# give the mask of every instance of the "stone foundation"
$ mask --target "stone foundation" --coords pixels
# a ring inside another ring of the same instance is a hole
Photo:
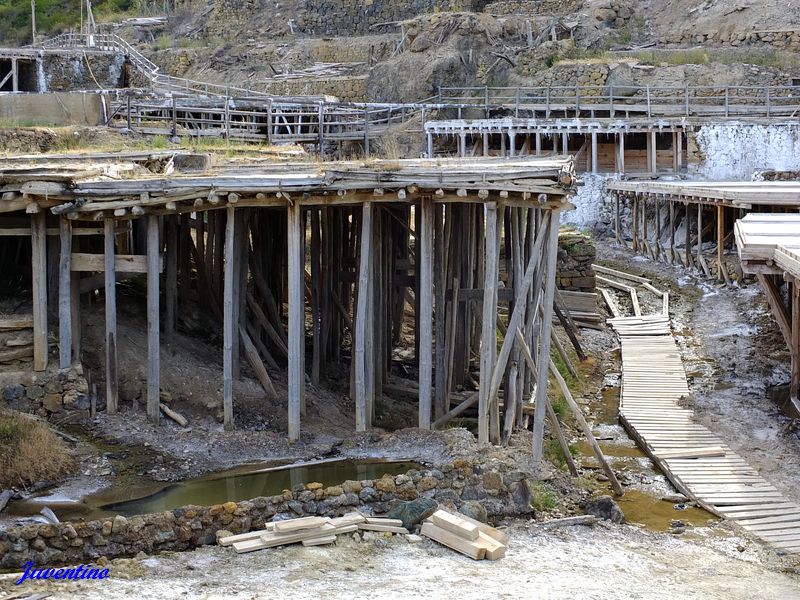
[[[70,409],[81,410],[89,410],[88,384],[80,364],[72,368],[64,371],[53,369],[43,372],[21,371],[0,373],[0,390],[2,390],[3,407],[25,413],[34,413],[45,418],[55,413]]]
[[[386,475],[378,480],[347,481],[338,486],[324,487],[318,483],[301,484],[278,495],[207,507],[189,506],[161,513],[126,518],[122,516],[97,521],[17,525],[0,532],[0,568],[16,569],[29,562],[42,566],[93,562],[104,555],[107,559],[135,556],[138,552],[153,553],[184,550],[215,543],[217,531],[226,530],[236,534],[263,528],[268,521],[309,515],[338,516],[358,508],[373,514],[385,514],[399,501],[425,497],[436,499],[440,504],[458,507],[467,500],[479,500],[489,516],[498,517],[531,513],[533,481],[527,473],[509,468],[501,461],[479,464],[464,460],[456,460],[437,469],[411,471],[394,477]]]
[[[576,231],[567,231],[559,234],[559,245],[557,265],[557,282],[560,289],[595,293],[596,281],[595,271],[591,268],[596,259],[596,250],[590,238],[583,234]]]

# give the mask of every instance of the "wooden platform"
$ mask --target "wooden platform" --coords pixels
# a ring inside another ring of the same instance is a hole
[[[628,432],[654,461],[678,490],[712,513],[734,520],[745,529],[777,549],[790,553],[800,553],[800,505],[789,500],[778,490],[772,486],[710,430],[695,422],[692,410],[681,406],[681,399],[689,395],[686,376],[678,348],[671,334],[668,318],[662,315],[617,318],[609,321],[619,335],[622,346],[622,386],[620,402],[620,420]]]
[[[800,214],[767,214],[751,213],[735,223],[735,238],[740,259],[745,272],[761,273],[768,272],[779,274],[785,272],[796,278],[800,278]]]

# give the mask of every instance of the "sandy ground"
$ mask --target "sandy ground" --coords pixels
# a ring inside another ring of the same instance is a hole
[[[412,545],[399,536],[391,539],[380,537],[358,542],[341,535],[335,546],[307,548],[298,545],[237,556],[231,549],[210,546],[193,552],[161,555],[140,560],[113,561],[108,580],[87,582],[29,582],[13,591],[47,591],[53,599],[81,598],[102,600],[184,598],[229,600],[320,597],[333,598],[369,597],[374,598],[547,598],[616,599],[669,598],[736,599],[740,598],[785,599],[797,597],[800,592],[800,579],[795,568],[785,565],[769,568],[760,564],[768,560],[779,566],[781,558],[769,555],[760,546],[735,538],[712,535],[697,542],[626,526],[600,525],[593,527],[575,527],[536,534],[521,524],[510,528],[511,540],[507,556],[498,562],[474,562],[428,540]],[[6,578],[0,590],[11,591],[14,585]]]

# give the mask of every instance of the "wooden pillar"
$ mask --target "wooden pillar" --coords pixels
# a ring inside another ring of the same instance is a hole
[[[302,225],[302,212],[300,204],[296,201],[288,206],[287,217],[288,275],[287,279],[288,295],[288,437],[290,441],[298,441],[300,433],[300,420],[305,390],[304,355],[305,332],[304,287],[304,231]]]
[[[433,204],[434,216],[434,279],[435,301],[435,347],[434,354],[436,362],[434,388],[435,392],[434,411],[434,418],[438,420],[449,410],[447,383],[446,336],[446,290],[447,286],[446,259],[449,244],[445,246],[445,224],[444,220],[445,204]],[[452,228],[452,220],[450,216],[452,213],[448,212],[448,234]]]
[[[115,220],[107,217],[104,221],[104,263],[105,297],[106,362],[105,367],[106,391],[106,409],[111,414],[116,414],[118,407],[117,343],[116,293],[115,250],[115,229],[116,225]]]
[[[555,134],[552,134],[553,146],[553,152],[554,154],[558,154],[559,150],[559,138],[558,134],[553,133]]]
[[[461,132],[459,136],[459,155],[462,159],[466,157],[466,132]]]
[[[635,254],[638,250],[639,244],[638,244],[639,212],[638,196],[634,195],[632,199],[632,249]]]
[[[372,297],[368,290],[371,284],[371,259],[372,225],[373,207],[371,203],[365,202],[362,207],[359,266],[355,331],[353,340],[355,367],[355,381],[354,385],[355,393],[356,431],[364,432],[372,425],[368,420],[368,404],[371,399],[368,384],[371,379],[368,374],[369,366],[372,358],[367,347],[370,336],[369,331],[373,316],[371,301]]]
[[[718,274],[718,281],[724,281],[725,279],[723,271],[724,267],[724,240],[725,234],[724,230],[725,221],[724,210],[724,206],[718,204],[717,209],[717,252]]]
[[[429,158],[433,158],[433,137],[431,132],[428,132],[426,138],[427,136],[427,157]]]
[[[674,164],[674,168],[677,173],[682,169],[682,154],[683,134],[680,130],[675,133],[675,137],[674,158],[673,156]]]
[[[598,136],[597,132],[591,132],[591,172],[595,174],[598,173]]]
[[[318,386],[320,382],[323,358],[322,321],[321,257],[320,208],[312,208],[310,212],[311,216],[311,246],[310,250],[312,319],[312,357],[311,380],[314,386]]]
[[[703,224],[702,220],[703,212],[703,207],[701,202],[698,202],[697,207],[697,254],[698,269],[702,269],[703,260],[702,257],[702,240]]]
[[[228,205],[227,210],[224,246],[223,305],[223,404],[224,424],[225,430],[232,430],[234,426],[233,405],[233,345],[235,334],[234,286],[236,282],[234,265],[235,261],[235,246],[236,222],[235,207]]]
[[[165,341],[170,353],[174,350],[174,334],[176,326],[176,318],[178,274],[178,215],[167,215],[166,220],[166,226],[165,231],[166,235],[165,276],[165,321],[164,325]]]
[[[489,419],[489,407],[491,379],[495,364],[497,347],[496,334],[497,292],[499,272],[498,233],[497,205],[493,202],[487,202],[486,207],[485,248],[483,313],[480,349],[480,364],[478,432],[478,440],[480,444],[486,444],[490,442]]]
[[[19,92],[19,70],[18,59],[12,58],[12,92]]]
[[[619,193],[614,193],[615,207],[615,216],[614,221],[615,231],[615,235],[617,243],[621,245],[623,243],[621,231],[621,221],[620,198]]]
[[[542,155],[542,134],[538,132],[536,133],[535,134],[535,152],[537,157]]]
[[[647,149],[648,171],[651,173],[657,173],[657,148],[656,131],[648,131],[647,138]]]
[[[487,132],[483,132],[482,135],[483,156],[488,158],[489,154],[489,133]]]
[[[625,173],[625,134],[621,132],[617,134],[616,161],[616,169],[618,173],[623,174]]]
[[[70,368],[72,361],[72,312],[71,303],[72,299],[71,278],[72,230],[71,221],[65,216],[61,216],[59,220],[60,249],[59,272],[59,298],[58,302],[59,310],[59,364],[61,370]]]
[[[509,151],[510,157],[516,157],[516,132],[513,130],[509,130]]]
[[[433,306],[432,302],[433,290],[433,254],[434,232],[433,198],[428,195],[422,195],[419,207],[421,212],[421,228],[418,240],[417,259],[420,282],[419,288],[420,298],[420,311],[418,315],[420,336],[418,362],[419,366],[419,427],[423,429],[430,429],[431,425],[432,399],[432,383],[433,367],[432,360]]]
[[[544,423],[546,416],[548,369],[550,361],[550,348],[552,325],[553,302],[555,291],[556,269],[556,262],[558,250],[558,232],[560,217],[560,210],[556,209],[551,212],[549,239],[547,250],[547,262],[544,298],[542,306],[544,310],[541,319],[540,345],[537,366],[535,409],[533,429],[533,449],[532,458],[535,465],[541,462],[543,454]]]
[[[160,246],[159,231],[159,217],[155,215],[148,215],[147,220],[147,329],[148,333],[147,378],[147,411],[148,419],[155,424],[159,423],[160,381],[159,297]]]
[[[791,321],[791,346],[790,350],[791,360],[791,372],[790,397],[796,408],[800,407],[800,279],[794,277],[790,283]]]
[[[47,257],[46,214],[41,211],[31,215],[32,279],[33,333],[34,357],[33,365],[34,371],[46,371],[48,360],[47,270]]]
[[[675,204],[672,198],[666,197],[669,204],[669,260],[670,264],[674,264],[675,260]]]
[[[690,206],[687,202],[685,205],[685,216],[684,214],[685,222],[685,246],[684,250],[685,254],[685,265],[688,269],[692,264],[691,259],[691,213]]]
[[[501,131],[500,134],[501,147],[500,152],[500,156],[505,158],[507,154],[506,135],[505,133]]]
[[[565,132],[563,133],[562,134],[562,155],[566,157],[569,153],[569,134]]]

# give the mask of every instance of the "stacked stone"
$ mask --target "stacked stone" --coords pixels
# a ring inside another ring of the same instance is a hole
[[[393,477],[388,475],[376,480],[348,481],[336,486],[325,487],[319,483],[300,484],[278,495],[206,507],[189,506],[165,512],[127,518],[119,515],[111,519],[74,523],[17,525],[0,532],[0,568],[16,569],[30,561],[37,565],[76,564],[95,561],[102,556],[109,558],[133,556],[142,551],[149,554],[167,550],[184,550],[215,542],[217,531],[224,530],[235,534],[263,528],[266,523],[276,518],[319,515],[334,517],[352,511],[354,507],[365,507],[374,514],[384,514],[400,501],[431,497],[443,505],[458,507],[470,501],[480,501],[490,516],[530,514],[533,485],[527,473],[514,469],[499,461],[483,464],[465,460],[456,460],[437,469],[415,470]]]
[[[714,43],[728,45],[735,47],[749,45],[767,45],[779,49],[800,50],[800,29],[775,30],[767,31],[745,31],[736,29],[735,25],[731,23],[716,30],[705,32],[678,32],[663,36],[659,39],[660,43],[689,44],[703,44]]]
[[[584,234],[574,231],[559,233],[559,248],[557,262],[557,282],[561,289],[573,291],[594,292],[596,285],[595,271],[591,268],[596,258],[596,250],[590,238]]]
[[[327,95],[335,97],[342,101],[357,102],[367,102],[367,75],[362,76],[350,76],[319,78],[302,78],[287,80],[269,80],[265,82],[264,90],[267,94],[292,96],[305,95]]]
[[[588,88],[585,90],[581,90],[581,94],[588,97],[602,95],[604,86],[609,74],[609,65],[601,63],[560,63],[552,68],[539,73],[543,66],[536,56],[536,51],[532,50],[520,54],[516,71],[522,75],[535,75],[528,85],[538,87],[572,87],[577,85]]]
[[[297,24],[304,33],[320,35],[341,35],[385,33],[396,31],[396,27],[393,23],[410,19],[419,15],[437,12],[480,12],[487,3],[483,0],[327,0],[306,0],[304,15],[298,17]]]
[[[619,28],[624,26],[633,16],[633,9],[629,3],[618,0],[607,0],[596,7],[593,14],[596,21],[599,21],[603,26]]]
[[[494,15],[567,15],[576,12],[578,5],[578,0],[541,0],[537,2],[532,2],[529,0],[498,0],[489,4],[485,7],[484,12]]]
[[[3,387],[2,396],[6,403],[6,407],[23,413],[33,413],[46,418],[51,415],[66,410],[89,410],[88,384],[83,375],[83,370],[79,364],[74,367],[64,371],[51,369],[43,373],[39,373],[27,371],[21,372],[17,378],[17,382]]]

